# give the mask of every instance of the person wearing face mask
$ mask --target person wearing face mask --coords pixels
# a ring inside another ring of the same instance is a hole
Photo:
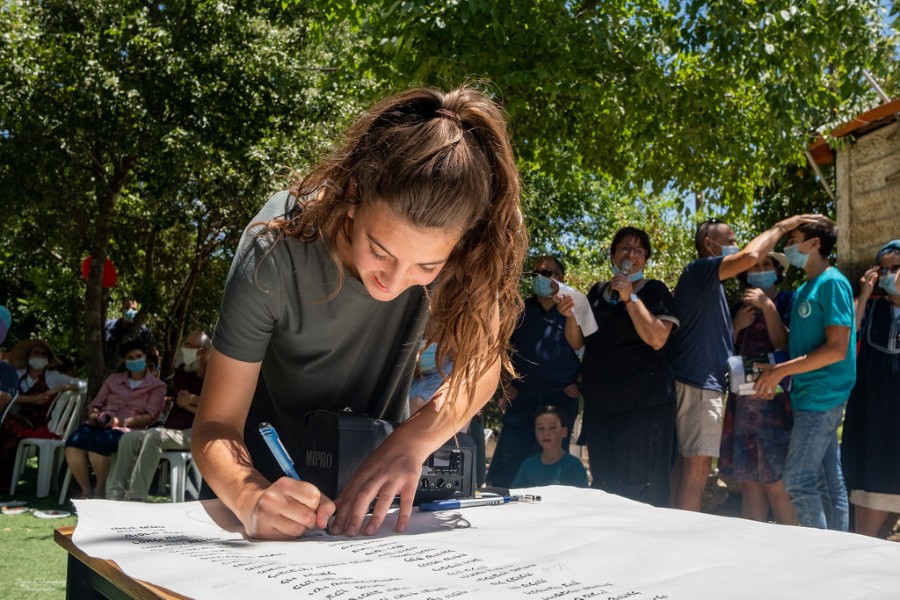
[[[147,371],[146,350],[140,341],[134,340],[122,345],[121,350],[127,372],[111,374],[104,382],[100,391],[88,407],[87,422],[74,432],[66,442],[66,462],[79,486],[82,498],[104,497],[111,459],[111,454],[117,451],[119,441],[124,433],[133,429],[143,429],[156,422],[164,407],[166,385]],[[95,487],[91,486],[89,469],[93,469],[96,480]]]
[[[435,394],[453,370],[453,360],[446,356],[439,370],[436,361],[437,343],[423,344],[419,352],[419,357],[410,387],[408,396],[409,400],[410,414],[414,414],[432,400]],[[467,427],[461,430],[469,434],[475,443],[475,463],[476,481],[479,486],[483,485],[485,481],[485,469],[486,465],[483,414],[479,411],[469,423]]]
[[[672,337],[671,363],[676,383],[676,433],[680,455],[672,473],[673,507],[699,512],[713,457],[718,457],[721,438],[725,373],[728,358],[733,355],[733,331],[731,317],[722,282],[750,269],[760,258],[768,254],[781,237],[813,217],[804,214],[781,221],[752,240],[743,249],[737,246],[734,232],[728,224],[716,219],[710,219],[698,225],[694,240],[699,258],[686,266],[679,278],[674,294],[680,326]]]
[[[138,318],[139,308],[137,300],[133,298],[128,298],[123,303],[121,309],[121,317],[114,319],[107,320],[104,326],[104,355],[106,366],[109,373],[122,368],[121,351],[122,345],[133,340],[139,340],[147,350],[147,354],[156,357],[158,363],[159,354],[155,337],[149,328]]]
[[[586,347],[582,367],[584,414],[582,437],[588,448],[593,487],[638,501],[661,507],[669,506],[669,476],[673,444],[675,405],[674,379],[667,358],[667,343],[671,333],[679,324],[672,295],[662,281],[644,278],[644,269],[651,256],[650,240],[646,231],[633,227],[624,227],[615,234],[609,251],[614,279],[593,286],[587,296],[599,330],[585,338]]]
[[[789,232],[784,252],[791,265],[804,270],[808,279],[797,290],[791,313],[789,343],[789,360],[776,365],[759,365],[763,371],[753,386],[755,394],[765,399],[773,399],[779,382],[792,375],[791,400],[793,424],[784,473],[785,488],[790,496],[801,526],[847,531],[849,524],[849,505],[841,468],[837,432],[843,417],[843,410],[856,380],[855,339],[856,321],[850,282],[826,260],[837,242],[836,226],[828,217],[818,216],[811,222],[802,224]]]
[[[886,244],[878,251],[874,265],[861,277],[856,309],[859,345],[856,382],[847,405],[841,448],[842,465],[850,502],[854,507],[854,532],[876,537],[890,513],[900,513],[900,387],[900,238]]]
[[[436,361],[436,351],[437,347],[436,343],[424,344],[420,350],[415,374],[411,383],[409,392],[410,414],[413,414],[423,407],[430,400],[452,370],[453,366],[452,360],[447,356],[439,370]]]
[[[796,516],[791,501],[784,488],[783,473],[791,432],[790,396],[786,390],[770,401],[749,395],[729,394],[724,415],[724,423],[718,463],[719,472],[741,484],[742,517],[763,522],[768,520],[770,508],[775,521],[781,524],[796,524]],[[732,307],[736,354],[742,356],[758,356],[787,349],[788,337],[786,326],[790,324],[790,313],[793,303],[793,291],[778,289],[789,264],[785,256],[777,252],[771,252],[762,258],[747,272],[737,277],[746,287],[741,303]]]
[[[8,493],[14,460],[19,440],[31,437],[48,437],[52,435],[46,428],[49,416],[48,412],[52,401],[59,392],[66,390],[77,390],[84,385],[82,381],[58,372],[56,368],[62,363],[55,355],[45,341],[37,339],[19,341],[10,351],[10,363],[16,370],[18,396],[15,403],[0,428],[0,494]]]
[[[198,408],[207,365],[208,353],[212,345],[211,339],[204,331],[193,331],[179,351],[181,363],[175,370],[172,389],[174,402],[162,426],[145,429],[135,429],[125,432],[119,440],[117,457],[110,476],[107,498],[113,500],[125,500],[142,501],[146,499],[155,473],[164,451],[171,450],[190,450],[193,421]]]
[[[577,353],[584,347],[584,335],[575,314],[573,289],[564,287],[565,271],[560,259],[549,256],[540,256],[535,259],[531,275],[532,296],[525,299],[525,308],[510,341],[512,347],[511,358],[519,377],[515,380],[504,382],[501,403],[503,414],[502,428],[487,474],[489,485],[505,488],[510,487],[523,461],[541,450],[534,436],[534,414],[541,406],[552,405],[560,408],[567,417],[566,427],[572,432],[578,411],[580,359]],[[564,440],[563,447],[568,451],[570,434]]]

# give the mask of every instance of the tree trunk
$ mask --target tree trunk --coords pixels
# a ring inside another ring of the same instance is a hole
[[[112,211],[118,196],[118,191],[109,190],[98,197],[98,211],[95,231],[89,254],[91,259],[85,295],[84,318],[85,361],[88,379],[88,397],[93,398],[99,390],[107,374],[104,360],[103,331],[103,301],[102,272],[108,253],[109,239],[111,232]]]
[[[175,302],[170,309],[170,318],[167,322],[169,328],[164,338],[166,346],[167,357],[165,375],[174,371],[174,362],[179,343],[187,339],[189,318],[197,282],[202,268],[206,261],[205,257],[200,256],[192,264],[187,276],[175,298]]]
[[[179,343],[185,340],[189,332],[190,314],[196,287],[203,269],[215,252],[219,251],[224,244],[219,231],[206,229],[202,223],[198,223],[194,253],[194,260],[186,277],[169,310],[170,319],[167,320],[167,328],[165,338],[167,349],[166,376],[174,371],[175,356]],[[208,335],[212,336],[212,331],[206,331]]]
[[[84,319],[85,363],[88,379],[88,397],[93,398],[99,391],[107,374],[105,365],[103,331],[106,295],[102,286],[102,271],[108,254],[111,235],[113,210],[135,159],[125,158],[118,162],[111,177],[99,164],[96,153],[93,170],[99,181],[106,181],[106,186],[97,188],[97,210],[94,232],[90,250],[91,259],[85,295]]]

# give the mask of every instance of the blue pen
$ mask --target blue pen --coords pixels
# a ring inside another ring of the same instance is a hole
[[[261,422],[258,426],[258,430],[264,439],[268,447],[285,474],[297,480],[302,480],[295,469],[293,461],[281,441],[274,427],[267,422]]]
[[[449,499],[423,503],[419,505],[419,511],[436,511],[457,509],[462,508],[505,504],[511,502],[521,501],[532,502],[540,500],[540,496],[534,496],[530,495],[522,496],[500,496],[464,499]]]

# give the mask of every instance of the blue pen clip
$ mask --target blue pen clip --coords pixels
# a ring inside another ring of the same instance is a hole
[[[295,469],[293,461],[287,451],[280,439],[274,427],[267,422],[261,422],[258,426],[259,431],[280,467],[285,474],[297,480],[302,480]]]

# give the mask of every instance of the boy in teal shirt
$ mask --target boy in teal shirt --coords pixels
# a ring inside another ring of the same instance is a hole
[[[535,436],[542,449],[541,453],[530,456],[522,463],[512,484],[512,488],[522,488],[553,485],[564,485],[587,488],[588,484],[586,470],[579,459],[566,452],[562,445],[563,440],[568,436],[568,429],[565,425],[567,416],[557,407],[548,405],[538,410],[535,416]]]
[[[791,394],[793,426],[784,472],[784,483],[794,505],[800,525],[846,531],[849,524],[849,504],[841,470],[837,431],[843,417],[843,410],[856,379],[855,341],[855,315],[851,284],[841,273],[826,261],[836,242],[836,228],[830,219],[821,216],[813,222],[802,225],[789,233],[785,254],[792,265],[804,270],[809,278],[797,291],[792,309],[789,339],[789,360],[767,370],[756,382],[756,393],[765,398],[773,398],[778,381],[793,374]],[[818,484],[821,472],[828,495],[824,503]]]

